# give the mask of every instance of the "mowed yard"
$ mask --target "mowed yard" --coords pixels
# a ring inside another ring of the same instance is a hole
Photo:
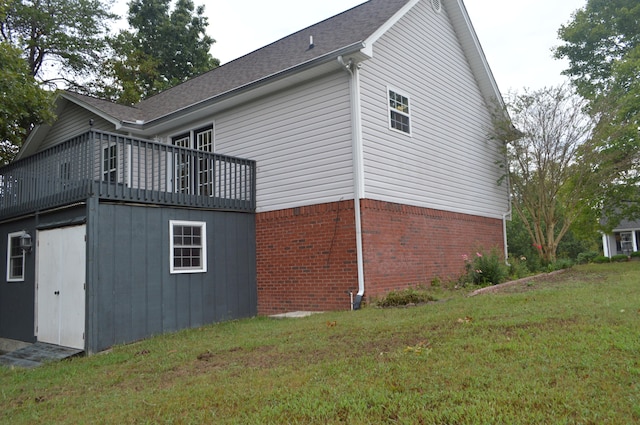
[[[467,297],[468,290],[431,289],[439,301],[412,307],[383,309],[370,306],[356,312],[324,313],[301,319],[275,319],[263,317],[219,324],[163,336],[125,346],[118,346],[103,354],[51,364],[32,370],[0,368],[0,424],[331,424],[640,424],[640,261],[614,264],[581,266],[535,282],[512,287],[498,293]]]

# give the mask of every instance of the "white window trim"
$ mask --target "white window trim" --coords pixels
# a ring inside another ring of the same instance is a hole
[[[388,127],[390,130],[406,136],[412,136],[413,121],[411,113],[412,109],[413,109],[412,104],[411,97],[403,91],[387,85],[386,90],[386,95],[387,111]],[[392,109],[390,103],[390,92],[394,92],[398,95],[405,97],[407,99],[409,110],[409,114],[402,111]],[[392,126],[391,113],[393,111],[409,118],[409,132],[407,132],[397,129]]]
[[[18,238],[25,234],[24,230],[19,232],[8,233],[7,250],[7,259],[6,278],[7,282],[24,282],[25,278],[25,265],[26,253],[22,250],[22,276],[18,278],[14,277],[11,277],[11,242],[12,238],[18,237]]]
[[[101,181],[109,183],[118,183],[119,179],[118,154],[119,149],[117,143],[111,142],[106,144],[102,149],[101,162]],[[112,157],[110,156],[112,148],[115,148],[115,168],[107,168],[105,166],[105,162],[108,158],[109,163],[109,167],[111,166],[111,161]],[[110,178],[111,173],[114,173],[116,179],[112,181]],[[108,153],[108,157],[106,153]],[[109,178],[106,177],[109,176]]]
[[[173,274],[200,273],[207,273],[207,239],[206,222],[191,221],[169,220],[169,245],[170,273]],[[178,226],[201,227],[201,266],[198,268],[174,268],[174,226]]]
[[[179,138],[182,136],[189,136],[189,149],[195,149],[196,141],[196,133],[202,130],[204,130],[210,127],[212,131],[212,152],[216,152],[216,130],[215,121],[205,121],[189,127],[181,131],[173,132],[167,135],[166,139],[167,143],[173,145],[174,143],[174,139]]]
[[[211,130],[211,149],[210,153],[216,153],[216,132],[215,121],[210,121],[192,127],[189,129],[169,135],[167,139],[172,146],[184,147],[190,149],[199,150],[197,144],[197,138],[198,134]],[[175,160],[171,159],[174,156],[169,153],[168,158],[170,169],[168,169],[168,187],[171,187],[174,192],[179,193],[198,194],[200,190],[200,183],[198,180],[198,175],[194,174],[196,167],[195,163],[189,165],[188,188],[185,192],[178,182],[178,171],[176,167]],[[176,140],[186,140],[188,145],[184,146],[176,145]]]

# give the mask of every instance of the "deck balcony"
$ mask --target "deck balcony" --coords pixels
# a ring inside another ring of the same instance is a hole
[[[237,158],[99,131],[90,131],[65,142],[0,168],[0,218],[7,218],[84,201],[93,197],[110,201],[250,212],[254,212],[256,207],[256,161]]]

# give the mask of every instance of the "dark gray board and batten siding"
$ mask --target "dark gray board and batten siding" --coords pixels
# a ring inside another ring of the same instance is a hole
[[[90,353],[101,351],[115,344],[131,342],[155,335],[227,320],[257,315],[257,298],[255,248],[255,214],[233,212],[110,204],[101,203],[88,221],[88,267],[91,283],[87,295],[88,335],[87,348]],[[169,225],[170,220],[200,221],[207,223],[207,254],[208,264],[207,273],[170,274]],[[90,243],[92,238],[99,240],[98,244]]]
[[[84,223],[86,219],[86,209],[84,205],[81,205],[51,212],[43,212],[0,223],[0,271],[0,338],[5,338],[28,342],[35,342],[35,296],[36,238],[37,230],[80,224]],[[32,236],[34,245],[32,251],[25,256],[24,281],[18,282],[6,282],[7,252],[7,234],[21,231],[25,231]]]
[[[101,202],[96,198],[90,198],[86,203],[50,212],[42,212],[0,224],[3,281],[0,287],[0,337],[30,342],[35,342],[35,283],[36,249],[26,255],[25,282],[6,282],[7,234],[24,230],[35,238],[38,230],[55,228],[86,223],[87,244],[85,334],[85,348],[88,354],[102,351],[116,344],[132,342],[155,335],[227,320],[255,316],[257,311],[255,216],[251,213],[133,205]],[[207,252],[208,268],[206,273],[170,274],[169,220],[201,221],[207,223]]]

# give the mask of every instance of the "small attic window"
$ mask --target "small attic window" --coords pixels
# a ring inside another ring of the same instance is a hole
[[[434,10],[439,13],[442,9],[441,0],[431,0],[431,3]]]

